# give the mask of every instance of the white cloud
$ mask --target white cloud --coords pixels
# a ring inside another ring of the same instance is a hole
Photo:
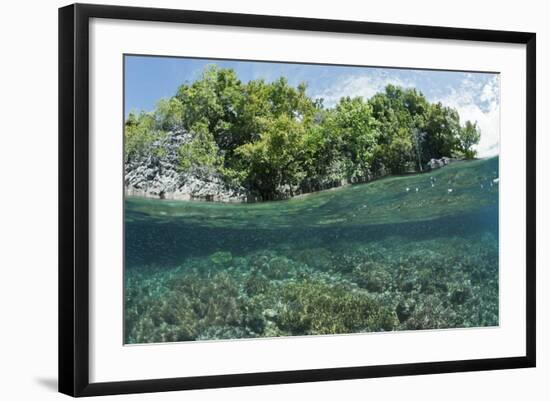
[[[390,84],[406,87],[414,87],[413,83],[394,77],[381,74],[370,75],[355,75],[346,77],[338,80],[330,87],[318,93],[314,93],[312,97],[319,98],[323,98],[325,106],[330,107],[334,106],[341,98],[347,96],[352,97],[356,97],[360,96],[367,99],[379,92],[382,92],[387,85]]]
[[[459,87],[451,90],[449,94],[436,100],[447,106],[455,108],[459,113],[462,124],[468,120],[477,122],[481,132],[481,138],[479,144],[475,147],[478,152],[478,157],[487,157],[497,155],[499,151],[500,123],[500,84],[498,75],[494,75],[489,81],[484,84],[473,79],[470,73],[461,83]]]

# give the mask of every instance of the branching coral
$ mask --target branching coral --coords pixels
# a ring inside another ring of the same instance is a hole
[[[422,329],[489,326],[498,324],[498,255],[494,237],[484,235],[466,240],[460,238],[432,239],[416,242],[405,242],[393,237],[367,245],[348,243],[344,246],[326,247],[320,254],[319,260],[315,260],[313,252],[282,249],[255,252],[237,257],[226,251],[220,251],[206,257],[188,258],[184,264],[172,269],[161,269],[150,266],[128,270],[126,275],[125,334],[127,343],[157,342],[321,334],[336,334],[411,329]]]
[[[277,317],[277,322],[280,328],[292,335],[315,334],[335,334],[365,331],[390,330],[395,327],[396,321],[393,315],[367,294],[337,286],[332,287],[325,284],[309,281],[284,285],[279,291],[281,297],[282,307]]]

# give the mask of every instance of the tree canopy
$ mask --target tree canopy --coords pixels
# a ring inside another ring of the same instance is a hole
[[[369,99],[343,97],[332,107],[325,107],[322,100],[308,97],[306,82],[294,87],[283,77],[271,82],[262,80],[240,81],[233,70],[210,66],[204,70],[201,77],[193,82],[181,85],[173,97],[159,101],[154,112],[129,113],[125,126],[125,153],[127,161],[152,151],[162,157],[159,138],[185,130],[192,138],[181,146],[179,153],[181,171],[198,170],[215,170],[228,180],[244,186],[264,200],[277,199],[283,193],[305,192],[344,182],[363,181],[385,173],[397,174],[409,171],[421,171],[431,158],[452,157],[474,158],[476,154],[474,147],[480,140],[480,130],[476,123],[468,121],[461,125],[458,111],[438,103],[430,103],[419,91],[391,85]]]

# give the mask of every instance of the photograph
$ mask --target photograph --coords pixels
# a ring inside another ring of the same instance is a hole
[[[125,54],[124,59],[124,344],[132,344],[388,332],[409,330],[481,328],[499,326],[499,186],[500,74],[488,72],[410,69],[393,66],[357,66],[192,58]]]

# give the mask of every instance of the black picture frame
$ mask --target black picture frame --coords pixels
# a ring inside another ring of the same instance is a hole
[[[536,320],[535,309],[536,251],[535,147],[536,113],[536,34],[532,33],[379,23],[196,11],[80,4],[59,8],[59,391],[72,396],[87,396],[289,383],[472,371],[534,367],[536,363]],[[413,363],[404,364],[270,372],[93,383],[89,382],[89,190],[89,162],[88,101],[89,22],[91,18],[150,21],[228,26],[378,35],[526,44],[526,206],[526,334],[525,355],[517,357]]]

